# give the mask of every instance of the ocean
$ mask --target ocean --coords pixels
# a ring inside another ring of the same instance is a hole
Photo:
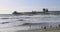
[[[32,28],[28,25],[24,25],[22,24],[29,23],[41,23],[44,25],[46,24],[43,24],[44,23],[50,24],[51,25],[56,24],[54,25],[60,24],[60,15],[19,15],[7,14],[0,14],[0,31],[3,32],[16,32],[22,30],[27,30],[31,28],[32,30],[34,28],[35,30],[36,26],[36,25],[32,25],[33,27]],[[37,28],[39,28],[38,25],[37,26]],[[42,25],[40,24],[39,24],[40,26]]]

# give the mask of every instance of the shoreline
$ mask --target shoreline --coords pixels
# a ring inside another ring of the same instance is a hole
[[[15,32],[60,32],[60,27],[57,28],[47,29],[41,29],[29,30],[23,30],[19,31],[19,30]]]

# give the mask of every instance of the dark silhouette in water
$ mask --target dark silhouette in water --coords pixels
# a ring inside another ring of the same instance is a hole
[[[25,25],[30,25],[32,23],[24,23],[26,24],[22,24]]]
[[[6,24],[11,22],[3,22],[0,24]]]
[[[38,25],[47,24],[49,23],[25,23],[22,25]]]
[[[46,29],[46,26],[43,28]]]
[[[60,25],[57,26],[60,27]]]

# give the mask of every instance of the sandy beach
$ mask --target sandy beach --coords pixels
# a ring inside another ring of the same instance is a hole
[[[60,32],[60,27],[57,28],[55,28],[45,29],[39,30],[41,29],[32,30],[30,31],[35,32]]]
[[[49,29],[44,29],[40,30],[40,29],[33,30],[29,30],[17,31],[15,32],[60,32],[60,28],[53,28]]]

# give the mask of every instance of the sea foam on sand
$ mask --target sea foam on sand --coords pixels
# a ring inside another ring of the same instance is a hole
[[[12,27],[4,28],[0,28],[0,32],[14,32],[20,30],[18,31],[23,30],[28,30],[30,28],[27,26],[20,26],[16,27]]]

